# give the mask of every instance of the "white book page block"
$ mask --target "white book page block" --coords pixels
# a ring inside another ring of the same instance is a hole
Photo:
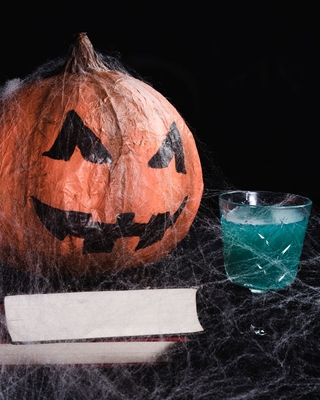
[[[166,341],[150,342],[152,341],[129,342],[90,342],[66,343],[24,344],[20,345],[6,344],[0,344],[0,365],[45,365],[54,364],[58,365],[91,364],[127,364],[160,362],[164,360],[166,354],[177,342]]]
[[[177,289],[134,290],[122,291],[65,293],[26,295],[7,296],[4,303],[8,331],[13,342],[25,342],[88,339],[133,336],[179,334],[203,331],[198,319],[196,305],[196,288],[181,288]]]

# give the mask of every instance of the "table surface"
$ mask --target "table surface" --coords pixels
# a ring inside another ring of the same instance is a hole
[[[204,216],[200,213],[188,236],[171,255],[153,265],[112,275],[66,281],[60,278],[55,280],[27,275],[2,265],[0,270],[2,278],[0,295],[20,293],[79,291],[84,290],[110,290],[198,286],[197,299],[198,313],[204,332],[190,335],[188,343],[184,343],[171,354],[167,363],[156,365],[102,367],[98,366],[83,367],[75,366],[41,366],[5,367],[1,368],[0,397],[7,399],[21,398],[56,399],[184,399],[320,399],[320,281],[318,271],[319,259],[318,230],[318,216],[314,213],[311,219],[298,275],[294,283],[286,289],[267,293],[252,312],[251,294],[248,290],[231,284],[224,273],[220,227],[215,216]],[[255,334],[249,329],[254,315],[266,323],[267,334],[263,337]]]

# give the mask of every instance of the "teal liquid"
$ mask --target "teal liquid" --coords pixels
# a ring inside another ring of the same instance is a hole
[[[248,223],[243,223],[228,221],[222,216],[221,220],[223,237],[225,268],[228,278],[235,284],[246,287],[257,293],[284,288],[291,284],[294,280],[296,276],[303,245],[308,218],[298,220],[297,222],[271,224],[265,223],[257,225]]]

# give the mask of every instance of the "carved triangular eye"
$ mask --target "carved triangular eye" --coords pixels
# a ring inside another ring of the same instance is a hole
[[[173,122],[170,127],[169,133],[167,135],[156,154],[152,157],[148,163],[148,166],[152,168],[166,168],[169,164],[173,157],[175,157],[175,162],[176,172],[186,174],[185,164],[184,159],[184,154],[183,147],[179,131],[175,123]]]
[[[74,110],[70,110],[67,115],[59,134],[53,145],[49,151],[43,153],[43,155],[57,160],[69,161],[77,145],[82,155],[85,160],[96,164],[111,163],[112,159],[111,155],[103,145],[100,139],[86,126],[78,115]]]

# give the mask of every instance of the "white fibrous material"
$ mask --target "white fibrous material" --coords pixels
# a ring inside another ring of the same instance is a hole
[[[18,89],[22,84],[22,80],[18,79],[20,78],[16,78],[6,82],[4,86],[1,88],[0,89],[0,93],[1,97],[5,98],[5,97],[10,95]]]
[[[112,400],[193,400],[306,399],[320,398],[320,309],[319,266],[320,255],[319,240],[319,215],[316,209],[312,211],[298,274],[293,284],[285,289],[268,293],[252,308],[252,296],[249,290],[233,284],[226,277],[223,262],[223,254],[218,206],[218,194],[232,188],[199,142],[198,145],[202,161],[206,188],[198,214],[188,234],[168,256],[155,263],[117,273],[109,273],[88,277],[44,277],[19,271],[0,264],[0,304],[8,294],[58,293],[88,291],[129,290],[152,288],[174,288],[199,287],[197,294],[198,317],[205,331],[189,335],[189,340],[176,348],[165,362],[152,365],[88,365],[34,365],[12,366],[0,365],[0,399],[87,400],[107,399]],[[250,324],[255,314],[264,321],[267,332],[266,336],[256,335],[250,329]],[[7,96],[24,82],[15,79],[2,90],[2,95]],[[0,324],[4,324],[5,317],[1,316]],[[3,340],[9,338],[3,334]]]

